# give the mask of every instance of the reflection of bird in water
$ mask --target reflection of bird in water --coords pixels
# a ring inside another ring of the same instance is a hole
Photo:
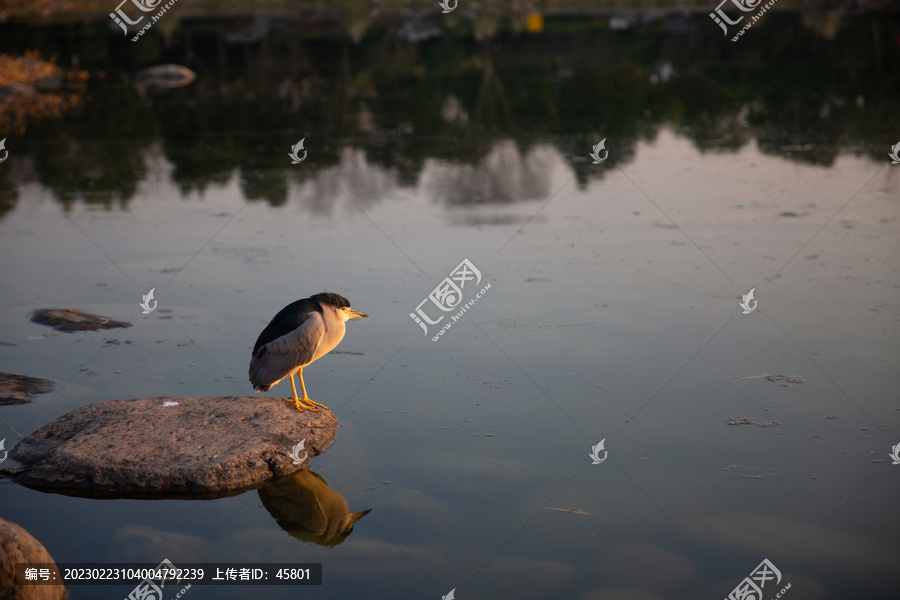
[[[370,512],[371,509],[356,513],[351,513],[344,498],[329,487],[323,478],[307,469],[258,490],[260,498],[264,506],[275,519],[279,526],[292,536],[304,540],[327,546],[335,546],[343,542],[352,531],[355,522]]]
[[[334,293],[321,293],[294,302],[279,311],[262,332],[257,340],[252,353],[249,370],[250,381],[257,392],[265,392],[286,377],[290,378],[294,402],[297,409],[302,411],[301,400],[307,409],[317,412],[316,407],[326,408],[308,397],[303,378],[303,368],[333,350],[344,337],[346,321],[356,317],[369,317],[365,313],[351,309],[348,299]],[[303,397],[298,399],[293,377],[294,373],[299,373]]]

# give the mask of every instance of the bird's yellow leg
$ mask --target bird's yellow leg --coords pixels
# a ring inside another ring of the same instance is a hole
[[[301,400],[311,408],[309,409],[318,412],[315,407],[328,408],[324,405],[316,402],[310,399],[307,394],[303,377],[303,370],[302,366],[299,370],[299,376],[303,397]]]
[[[297,409],[298,410],[302,410],[300,406],[299,399],[297,395],[296,388],[294,381],[293,374],[290,374],[289,377],[292,389],[293,396],[292,400],[290,399],[285,399],[286,402],[289,402],[293,401]]]

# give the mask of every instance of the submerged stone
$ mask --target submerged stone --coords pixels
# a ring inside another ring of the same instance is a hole
[[[71,332],[76,331],[93,331],[101,329],[108,329],[122,327],[131,327],[130,322],[116,321],[107,317],[88,313],[73,309],[36,309],[31,316],[31,321],[50,326],[59,331]]]
[[[43,427],[18,443],[9,455],[22,463],[4,471],[17,482],[38,489],[78,496],[132,498],[218,497],[236,494],[308,468],[312,458],[325,450],[334,441],[339,424],[331,411],[302,412],[279,398],[242,396],[218,397],[160,397],[100,402],[74,410]]]
[[[5,405],[25,404],[31,402],[35,395],[49,392],[55,387],[55,383],[50,380],[23,375],[2,371],[0,371],[0,406]]]

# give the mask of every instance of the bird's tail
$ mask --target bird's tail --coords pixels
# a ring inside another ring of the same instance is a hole
[[[260,377],[260,361],[255,355],[251,360],[248,373],[250,382],[253,386],[254,392],[267,392],[275,383],[269,383],[265,384],[259,381]]]
[[[249,369],[249,379],[255,390],[261,392],[267,391],[293,372],[297,370],[290,355],[282,356],[270,354],[262,350],[258,355],[251,358]]]

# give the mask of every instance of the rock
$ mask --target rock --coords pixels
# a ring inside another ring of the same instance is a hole
[[[69,332],[78,331],[94,331],[100,329],[108,329],[120,327],[131,327],[130,323],[113,320],[109,318],[72,309],[39,309],[32,312],[31,321],[53,327],[57,330]]]
[[[156,89],[173,89],[183,87],[193,82],[196,78],[196,73],[184,66],[172,64],[163,64],[139,70],[136,74],[136,79],[145,86]]]
[[[0,371],[0,405],[10,405],[30,403],[35,395],[49,392],[55,387],[55,383],[50,380],[22,375],[3,371]]]
[[[10,455],[22,463],[4,471],[17,482],[37,489],[81,496],[115,498],[214,498],[236,494],[261,485],[275,478],[293,474],[308,467],[312,457],[324,451],[335,439],[338,423],[331,411],[302,412],[279,398],[242,396],[220,397],[160,397],[100,402],[74,410],[38,430],[15,446]],[[291,455],[292,449],[301,442],[305,443],[297,465]]]
[[[751,425],[755,424],[761,427],[769,427],[782,424],[780,422],[772,420],[768,421],[758,421],[753,418],[743,417],[737,418],[731,417],[724,421],[730,425],[737,425],[746,424]]]
[[[62,584],[48,585],[17,585],[15,575],[15,564],[20,563],[49,563],[55,567],[55,562],[43,545],[19,525],[0,518],[0,598],[7,600],[59,600],[69,596]]]

